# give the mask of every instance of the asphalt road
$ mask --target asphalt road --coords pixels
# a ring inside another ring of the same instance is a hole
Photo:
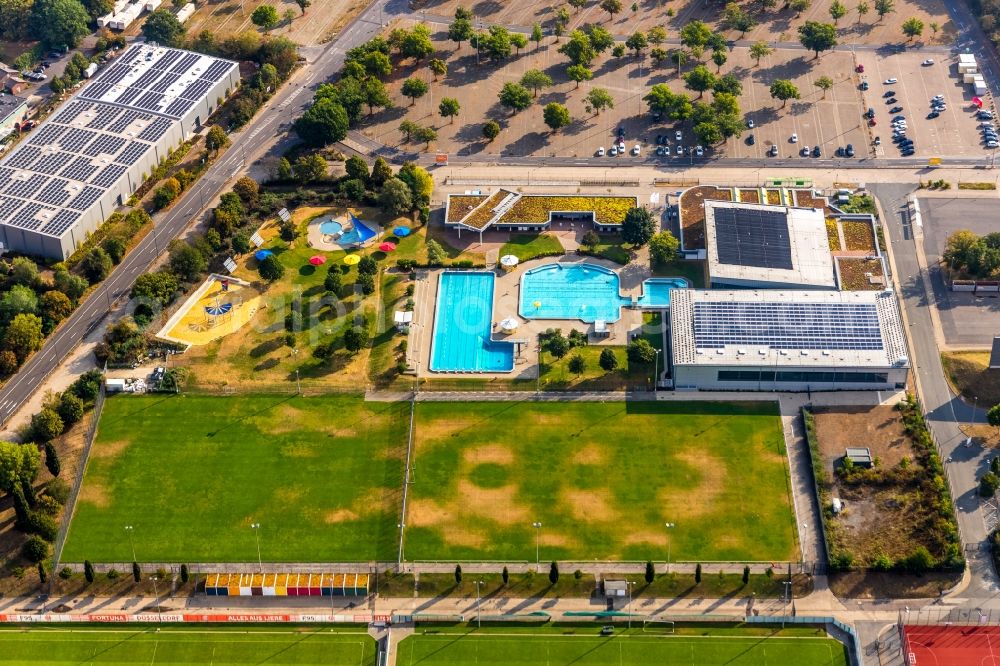
[[[948,386],[940,359],[930,311],[935,306],[928,284],[926,271],[918,261],[916,244],[922,241],[922,231],[914,229],[907,212],[907,196],[916,190],[916,185],[894,184],[876,184],[869,187],[878,198],[885,216],[885,229],[892,248],[893,258],[908,330],[911,359],[927,421],[943,458],[956,506],[960,531],[973,578],[966,595],[974,597],[992,597],[997,587],[992,565],[984,550],[987,533],[981,502],[977,492],[977,479],[988,467],[991,453],[977,446],[965,448],[965,438],[958,425],[973,419],[973,409],[953,394]],[[980,422],[984,414],[979,410]]]
[[[380,16],[387,20],[393,15],[407,13],[404,0],[377,0],[341,31],[337,39],[318,49],[303,49],[309,61],[240,132],[231,135],[232,145],[227,151],[190,190],[183,195],[166,214],[154,217],[154,230],[142,240],[45,343],[41,349],[0,390],[0,424],[5,424],[86,334],[97,326],[118,299],[127,296],[135,279],[152,265],[170,241],[184,230],[247,164],[279,131],[279,126],[299,116],[312,98],[313,88],[331,77],[342,67],[345,52],[371,38],[380,30]]]

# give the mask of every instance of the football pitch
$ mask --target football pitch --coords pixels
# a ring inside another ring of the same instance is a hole
[[[784,560],[798,557],[782,426],[775,403],[649,402],[417,402],[412,471],[404,550],[413,559],[535,560],[537,537],[540,559],[664,560],[667,556],[668,537],[663,523],[675,523],[669,536],[673,560],[701,561]]]
[[[288,562],[394,560],[409,416],[408,403],[366,402],[359,396],[319,396],[243,395],[228,397],[189,395],[132,395],[109,398],[106,402],[63,554],[63,561],[131,562],[131,542],[123,526],[132,525],[131,535],[138,561],[195,562],[244,562],[257,560],[256,535],[250,524],[259,523],[260,555],[264,561]]]
[[[130,629],[76,627],[72,629],[59,628],[0,630],[0,666],[84,664],[146,664],[154,666],[208,664],[267,664],[271,665],[330,664],[337,666],[374,666],[376,662],[376,643],[362,628],[338,629],[309,627],[255,628],[174,627]]]
[[[758,632],[725,632],[707,635],[704,631],[671,635],[651,635],[635,629],[630,632],[616,631],[616,636],[600,637],[592,630],[586,634],[560,634],[546,627],[523,633],[498,628],[476,632],[449,632],[418,633],[403,640],[399,645],[396,660],[397,666],[439,666],[489,664],[516,664],[522,666],[646,666],[653,664],[672,666],[846,666],[849,662],[845,646],[817,631],[810,629]]]

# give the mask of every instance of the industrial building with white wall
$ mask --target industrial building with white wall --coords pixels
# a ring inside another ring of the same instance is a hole
[[[892,291],[708,290],[679,289],[670,291],[670,338],[673,384],[676,389],[776,391],[904,389],[910,365],[897,300]]]
[[[5,250],[58,259],[68,258],[104,220],[130,197],[163,158],[198,131],[221,101],[240,84],[238,63],[174,48],[141,44],[132,46],[76,94],[0,162],[0,242]]]

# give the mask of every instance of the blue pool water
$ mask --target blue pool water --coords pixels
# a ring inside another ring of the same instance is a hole
[[[336,241],[341,247],[350,247],[362,244],[375,236],[376,232],[365,224],[355,216],[351,215],[352,225],[352,229],[342,234]],[[320,223],[320,230],[323,235],[335,235],[343,232],[343,224],[332,219],[328,219]]]
[[[514,344],[491,340],[493,302],[495,277],[492,273],[480,272],[461,272],[445,271],[440,275],[431,351],[430,370],[437,372],[511,372],[514,365]]]
[[[614,271],[592,264],[563,265],[559,264],[549,264],[526,271],[521,280],[519,310],[521,316],[530,319],[579,319],[586,323],[592,323],[597,320],[615,323],[620,317],[620,307],[632,305],[631,298],[621,297],[619,277]],[[686,280],[680,278],[651,278],[642,283],[642,294],[634,304],[641,308],[669,308],[669,289],[688,287]]]

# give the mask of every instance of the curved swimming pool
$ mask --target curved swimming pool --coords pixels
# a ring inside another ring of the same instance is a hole
[[[669,290],[676,288],[685,288],[689,284],[682,278],[650,278],[642,283],[642,295],[634,301],[630,298],[621,296],[619,276],[616,272],[598,265],[588,263],[568,265],[553,263],[530,269],[522,276],[520,284],[519,315],[528,319],[580,320],[586,323],[602,320],[610,323],[619,320],[621,307],[632,306],[641,308],[658,309],[669,307]]]

